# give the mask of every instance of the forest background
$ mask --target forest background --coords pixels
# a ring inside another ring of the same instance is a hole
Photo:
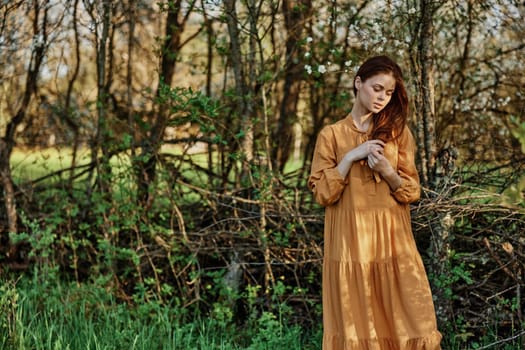
[[[100,287],[128,306],[151,303],[176,307],[188,321],[199,315],[242,326],[251,320],[277,314],[288,323],[311,328],[319,325],[323,210],[315,204],[305,185],[317,133],[323,126],[346,116],[351,106],[353,74],[366,57],[383,53],[397,60],[403,68],[411,101],[410,124],[418,144],[417,163],[423,187],[422,199],[412,207],[414,233],[429,274],[445,346],[481,347],[480,338],[496,347],[524,348],[525,226],[525,73],[524,67],[525,3],[515,0],[392,0],[360,1],[291,0],[155,1],[127,0],[3,0],[0,5],[0,178],[2,187],[0,213],[0,270],[5,311],[0,323],[8,336],[15,334],[16,303],[12,300],[21,279],[32,279],[42,288],[41,301],[56,282]]]

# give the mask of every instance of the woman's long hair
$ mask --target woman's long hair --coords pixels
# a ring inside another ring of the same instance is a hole
[[[392,74],[395,80],[395,87],[391,99],[382,111],[373,116],[373,126],[371,134],[372,139],[380,139],[386,142],[393,140],[400,136],[407,122],[408,110],[408,99],[406,90],[404,84],[401,68],[393,60],[386,56],[375,56],[365,61],[360,67],[356,74],[363,82],[371,77],[381,73]],[[355,87],[355,77],[354,79],[354,93],[357,97],[357,90]]]

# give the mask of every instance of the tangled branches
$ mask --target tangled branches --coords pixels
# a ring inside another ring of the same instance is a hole
[[[523,207],[507,205],[500,195],[459,185],[447,189],[455,194],[443,193],[421,200],[413,211],[414,232],[421,248],[427,252],[425,256],[435,294],[444,296],[436,302],[438,317],[443,309],[447,310],[441,327],[447,327],[464,340],[475,336],[479,339],[491,332],[507,334],[510,340],[523,329],[523,307],[522,297],[525,284],[525,211]],[[440,247],[444,250],[439,257],[431,247]],[[444,238],[438,246],[431,241]],[[434,230],[446,230],[438,236]]]

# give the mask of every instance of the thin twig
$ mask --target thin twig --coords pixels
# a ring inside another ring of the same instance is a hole
[[[476,349],[479,350],[488,349],[500,344],[508,342],[518,338],[524,335],[525,335],[525,331],[523,331],[519,333],[518,334],[511,337],[500,340],[487,345],[481,347]]]

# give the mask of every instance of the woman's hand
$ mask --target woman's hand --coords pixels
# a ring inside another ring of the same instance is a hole
[[[394,171],[394,170],[387,158],[384,156],[382,151],[373,150],[368,156],[367,159],[368,166],[373,170],[377,172],[382,175],[388,174]]]
[[[374,150],[368,155],[367,162],[369,167],[373,170],[379,173],[385,180],[389,185],[393,192],[401,186],[401,177],[397,173],[388,160],[383,154],[383,151],[379,152]]]
[[[348,152],[346,156],[352,155],[354,161],[366,158],[373,153],[378,153],[382,154],[385,144],[382,140],[376,139],[378,140],[370,140],[363,143],[357,147]]]
[[[374,152],[382,154],[385,143],[380,140],[370,140],[363,143],[357,147],[347,152],[341,161],[338,165],[337,168],[342,177],[346,177],[354,161],[357,161],[366,158]]]

